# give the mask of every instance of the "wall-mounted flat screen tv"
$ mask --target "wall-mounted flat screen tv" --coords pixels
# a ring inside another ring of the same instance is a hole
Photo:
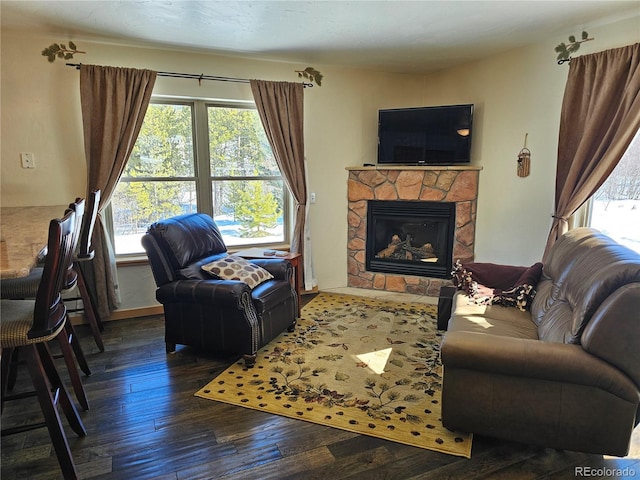
[[[470,163],[473,110],[473,104],[424,107],[379,110],[378,149],[378,164],[419,165],[449,165]]]

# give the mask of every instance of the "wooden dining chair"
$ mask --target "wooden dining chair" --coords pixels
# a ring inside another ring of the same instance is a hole
[[[1,370],[1,406],[7,401],[25,398],[29,394],[21,393],[9,395],[6,390],[10,361],[15,349],[19,348],[26,364],[44,417],[44,422],[26,425],[22,424],[8,428],[3,421],[2,436],[22,432],[43,426],[47,427],[65,480],[78,478],[74,462],[58,410],[59,405],[73,431],[80,437],[86,436],[86,431],[78,412],[57,370],[48,346],[51,340],[58,338],[61,345],[69,345],[65,325],[69,322],[65,305],[61,298],[61,290],[66,281],[66,276],[73,259],[75,212],[69,211],[62,220],[54,219],[50,222],[48,241],[48,252],[35,300],[1,300],[2,320],[0,324]]]

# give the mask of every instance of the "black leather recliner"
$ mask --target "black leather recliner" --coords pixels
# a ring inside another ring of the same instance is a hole
[[[297,309],[297,296],[291,282],[293,268],[286,259],[258,259],[250,261],[266,270],[275,278],[267,280],[251,289],[246,283],[235,280],[218,280],[200,268],[204,265],[228,255],[227,250],[218,228],[211,217],[205,214],[196,213],[183,215],[156,222],[150,226],[142,239],[142,244],[146,251],[157,286],[156,299],[163,304],[165,315],[165,340],[167,353],[174,352],[177,344],[194,346],[209,351],[230,354],[241,354],[248,366],[254,365],[257,351],[287,328],[291,332],[296,325]]]

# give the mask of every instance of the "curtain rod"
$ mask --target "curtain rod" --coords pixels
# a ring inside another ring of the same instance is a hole
[[[175,78],[179,78],[194,79],[198,80],[200,85],[202,80],[218,81],[240,83],[250,83],[249,79],[229,77],[215,76],[200,74],[192,74],[172,72],[167,72],[159,71],[155,73],[159,76]],[[79,70],[82,64],[65,63],[68,66],[73,67]],[[313,83],[308,83],[302,82],[303,87],[313,87]]]

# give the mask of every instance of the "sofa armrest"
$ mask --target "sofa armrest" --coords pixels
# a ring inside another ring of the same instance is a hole
[[[437,330],[447,330],[448,323],[451,316],[453,301],[453,297],[457,291],[457,287],[444,285],[440,289],[437,307]]]
[[[251,297],[251,291],[247,284],[239,281],[227,280],[207,279],[209,280],[179,280],[163,285],[156,290],[156,299],[161,303],[191,303],[214,304],[236,308],[240,308],[243,296]]]
[[[547,342],[535,340],[468,332],[452,331],[445,334],[441,347],[441,355],[446,375],[447,368],[486,372],[509,376],[532,378],[557,382],[586,385],[600,388],[632,402],[638,402],[638,391],[633,382],[623,373],[609,364],[584,351],[580,345]]]
[[[250,262],[263,268],[273,275],[275,279],[281,280],[285,280],[290,282],[293,275],[293,268],[290,262],[285,259],[277,259],[272,258],[268,259],[249,259]]]

